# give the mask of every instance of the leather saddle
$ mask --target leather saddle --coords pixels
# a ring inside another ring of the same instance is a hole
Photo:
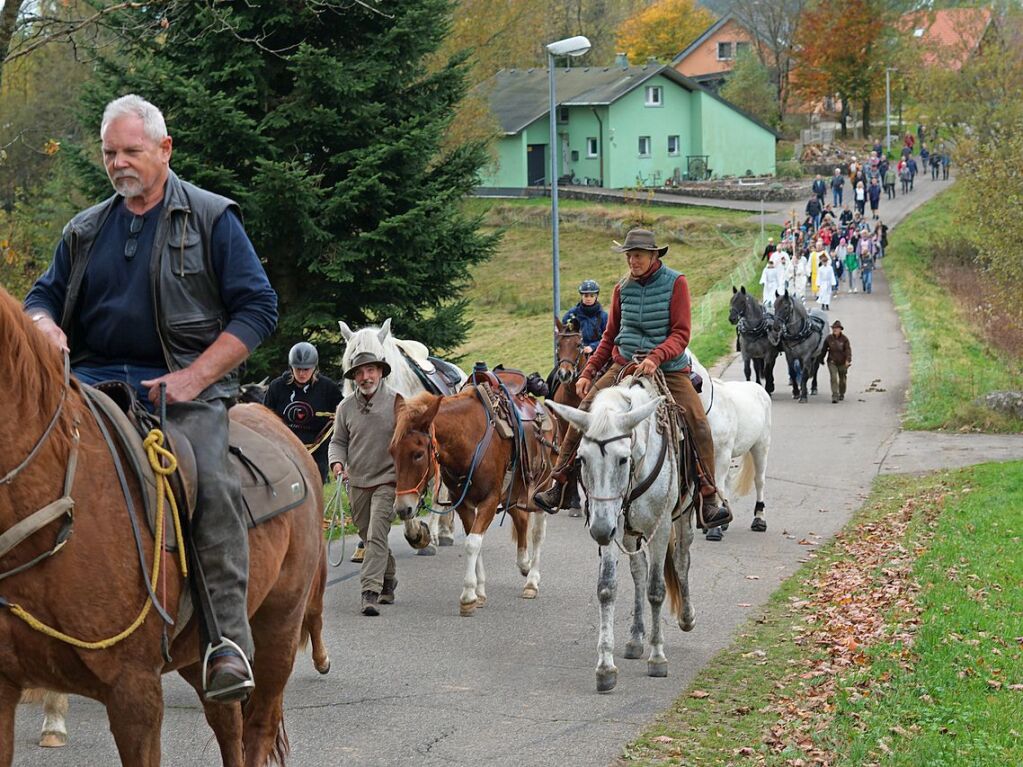
[[[272,441],[232,419],[229,424],[229,459],[240,480],[243,504],[246,510],[248,526],[252,528],[301,504],[309,493],[306,481],[298,465]],[[143,440],[150,430],[159,426],[155,417],[138,403],[133,389],[122,382],[114,381],[92,386],[82,385],[82,389],[97,416],[103,419],[114,443],[107,446],[126,460],[141,487],[147,523],[151,533],[155,531],[156,478],[143,445]],[[190,442],[168,422],[164,429],[166,448],[174,454],[179,470],[169,476],[180,513],[191,519],[196,507],[197,474],[195,458]],[[168,535],[166,549],[173,550],[177,547],[173,537]]]
[[[450,363],[425,353],[425,347],[417,343],[412,348],[407,345],[412,342],[395,340],[398,348],[409,367],[423,385],[427,392],[437,395],[446,396],[456,392],[462,380],[462,374],[460,370]],[[421,351],[416,347],[422,347],[422,354],[417,353]]]

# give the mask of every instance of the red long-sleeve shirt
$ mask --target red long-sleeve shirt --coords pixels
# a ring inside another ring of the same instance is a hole
[[[691,335],[691,302],[687,281],[684,275],[679,275],[674,284],[669,306],[669,326],[667,339],[650,352],[648,356],[656,362],[658,366],[682,353],[688,346]],[[619,364],[626,364],[631,361],[623,357],[614,341],[620,330],[621,308],[620,284],[615,286],[609,311],[607,325],[598,347],[591,356],[580,377],[588,378],[592,380],[610,358]],[[654,275],[661,266],[659,259],[651,267],[638,281],[642,286]]]

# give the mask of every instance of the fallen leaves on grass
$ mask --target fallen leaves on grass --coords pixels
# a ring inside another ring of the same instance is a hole
[[[689,697],[697,699],[704,699],[709,697],[710,693],[706,691],[702,690],[693,690],[689,695]]]

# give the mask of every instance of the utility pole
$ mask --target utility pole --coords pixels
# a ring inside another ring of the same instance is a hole
[[[885,148],[886,154],[890,151],[891,135],[891,109],[890,86],[890,75],[892,68],[886,67],[885,71],[886,81],[886,133]]]

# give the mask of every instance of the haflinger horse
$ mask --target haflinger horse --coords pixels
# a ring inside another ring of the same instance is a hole
[[[388,317],[380,327],[366,326],[354,332],[344,321],[338,322],[347,346],[343,355],[343,367],[347,370],[351,360],[359,352],[370,352],[387,360],[392,372],[386,379],[388,387],[405,398],[409,398],[426,391],[423,383],[411,368],[406,354],[424,362],[428,355],[424,345],[416,341],[395,338],[390,331],[391,321]],[[425,527],[414,518],[404,520],[405,536],[409,543],[422,554],[429,555],[437,553],[434,541],[441,546],[454,545],[453,516],[449,508],[452,497],[445,487],[433,487],[435,512],[428,514],[428,521]],[[344,396],[350,396],[355,390],[351,380],[344,379]],[[467,378],[464,372],[452,366],[461,375],[456,389],[462,386]]]
[[[757,299],[747,292],[744,286],[737,290],[733,285],[733,296],[730,303],[729,322],[737,327],[739,350],[743,356],[745,379],[750,380],[750,361],[752,361],[756,382],[760,385],[762,377],[767,394],[772,394],[775,388],[774,381],[774,369],[777,356],[781,350],[780,345],[770,340],[767,334],[774,317]]]
[[[751,530],[764,533],[768,527],[765,517],[765,489],[767,461],[771,441],[772,413],[771,398],[761,385],[748,381],[724,381],[711,377],[693,351],[689,351],[693,369],[702,379],[700,398],[712,432],[715,454],[715,478],[722,498],[730,500],[747,495],[755,484],[756,498]],[[706,539],[712,541],[721,540],[726,526],[712,528],[705,532]],[[731,469],[731,461],[742,458],[737,479]]]
[[[175,557],[165,551],[154,559],[155,542],[146,534],[136,543],[113,457],[76,379],[68,375],[67,358],[37,330],[6,291],[0,290],[0,374],[7,383],[4,402],[6,417],[1,419],[0,510],[0,767],[10,767],[13,760],[15,710],[23,690],[37,688],[86,696],[104,703],[123,766],[156,767],[160,764],[163,700],[161,674],[176,670],[201,694],[200,644],[196,621],[168,628],[160,613],[176,623],[185,583]],[[249,611],[255,647],[255,689],[245,705],[207,704],[204,713],[218,740],[224,765],[253,767],[284,759],[289,749],[283,723],[283,694],[300,644],[312,637],[314,662],[324,674],[330,665],[320,637],[325,568],[321,493],[310,491],[300,505],[250,530]],[[231,418],[273,439],[301,471],[308,488],[319,488],[318,470],[308,453],[274,414],[259,405],[238,405],[230,410]],[[125,481],[135,509],[144,508],[139,485],[131,475]],[[165,626],[173,637],[165,651],[161,642]]]
[[[577,408],[581,401],[576,390],[576,384],[591,355],[583,344],[581,332],[571,320],[565,325],[555,315],[556,339],[556,365],[550,380],[554,387],[552,401]],[[572,518],[582,516],[575,469],[565,486],[564,505]],[[570,424],[558,415],[559,430],[558,435],[558,444],[564,444]]]
[[[510,440],[499,435],[475,385],[467,387],[458,394],[444,397],[423,393],[407,401],[399,395],[395,401],[396,425],[390,448],[398,478],[394,506],[399,519],[413,518],[421,504],[427,483],[436,475],[456,494],[453,507],[460,517],[466,536],[466,568],[459,603],[461,616],[471,616],[476,608],[486,605],[486,577],[482,554],[483,537],[501,506],[511,518],[519,571],[526,579],[522,598],[536,598],[540,582],[539,561],[546,528],[546,515],[536,509],[531,496],[550,481],[551,462],[550,449],[554,435],[554,419],[548,415],[539,435],[530,427],[524,428],[525,445],[516,447],[514,435]],[[524,456],[515,454],[524,448]]]
[[[666,677],[668,669],[662,634],[661,610],[667,591],[673,615],[684,632],[693,630],[695,613],[689,594],[690,547],[693,537],[693,501],[696,490],[696,475],[680,457],[681,449],[674,413],[649,378],[627,378],[617,385],[603,390],[594,397],[589,413],[555,403],[550,406],[583,433],[576,460],[580,462],[590,535],[598,543],[600,556],[597,589],[600,612],[596,680],[597,692],[608,692],[616,686],[618,670],[614,663],[613,623],[617,586],[617,547],[628,555],[635,588],[633,612],[625,658],[642,658],[644,647],[644,593],[651,610],[650,652],[647,668],[648,676]]]
[[[774,306],[774,319],[768,332],[772,343],[780,343],[786,355],[790,368],[793,372],[793,398],[802,403],[807,403],[807,383],[812,380],[811,394],[817,394],[817,375],[827,334],[827,314],[815,309],[808,312],[804,305],[786,290],[776,298]]]

